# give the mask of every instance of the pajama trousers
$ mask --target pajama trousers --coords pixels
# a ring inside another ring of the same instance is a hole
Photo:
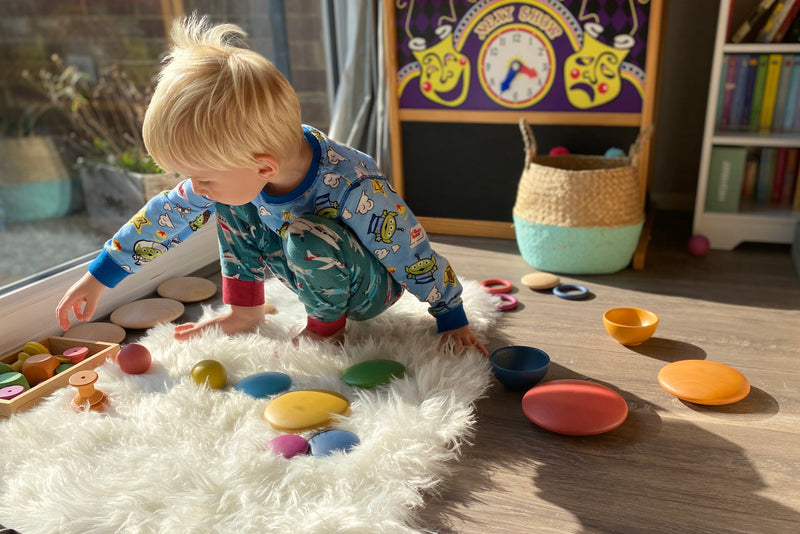
[[[262,282],[267,268],[290,289],[297,294],[309,317],[309,328],[327,336],[343,327],[346,318],[361,320],[373,318],[388,308],[402,296],[403,288],[380,261],[364,247],[352,231],[340,222],[314,215],[309,215],[291,220],[277,234],[261,222],[256,205],[251,203],[242,206],[216,205],[223,276],[245,281]],[[328,327],[315,329],[310,326],[315,322],[330,323]]]

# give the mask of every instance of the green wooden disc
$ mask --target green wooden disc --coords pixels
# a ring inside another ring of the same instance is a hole
[[[7,373],[0,374],[0,389],[13,385],[19,385],[23,386],[26,390],[31,388],[25,376],[20,373],[16,372],[11,372]]]
[[[405,367],[400,363],[392,360],[380,359],[368,360],[354,365],[345,370],[341,377],[344,382],[351,386],[363,388],[372,388],[379,385],[388,383],[394,377],[403,377],[405,373]]]
[[[74,365],[76,365],[72,363],[61,363],[55,370],[55,374],[58,374],[68,369]]]
[[[0,362],[0,374],[3,374],[13,372],[13,371],[7,364]]]

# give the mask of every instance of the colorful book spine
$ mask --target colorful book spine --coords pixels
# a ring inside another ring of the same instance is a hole
[[[770,54],[766,77],[759,124],[759,131],[768,132],[772,125],[773,118],[782,62],[782,54]]]
[[[775,0],[761,0],[752,12],[731,37],[731,42],[736,43],[740,43],[745,42],[747,36],[754,32],[767,17],[770,10],[775,2]]]
[[[799,166],[797,175],[795,180],[795,184],[794,197],[792,204],[792,209],[795,211],[800,211],[800,166]]]
[[[781,8],[775,12],[775,16],[771,26],[766,32],[761,42],[766,43],[771,43],[785,20],[789,15],[793,7],[796,0],[786,0]]]
[[[771,42],[776,43],[782,42],[792,24],[800,12],[800,0],[794,0],[790,5],[786,15],[781,22],[779,27],[773,36]]]
[[[747,81],[749,74],[749,68],[751,56],[747,54],[742,54],[737,57],[737,72],[731,105],[730,116],[728,125],[730,129],[738,129],[744,126],[743,114],[745,107],[745,102],[747,87]]]
[[[763,99],[765,83],[769,60],[769,55],[765,54],[761,54],[758,58],[758,66],[752,100],[749,123],[749,129],[753,131],[758,130]]]
[[[748,68],[745,91],[744,102],[742,107],[741,118],[739,125],[741,129],[747,130],[749,126],[751,109],[753,104],[753,98],[759,59],[758,55],[750,55],[748,63]]]
[[[787,156],[788,149],[785,147],[779,147],[776,152],[774,173],[772,181],[771,196],[771,203],[780,204],[783,191],[783,186],[784,174],[786,170]]]
[[[720,77],[720,81],[717,96],[717,105],[715,122],[715,126],[718,130],[722,128],[723,102],[726,85],[728,63],[730,58],[730,54],[724,54],[723,57]]]
[[[706,193],[705,206],[707,211],[716,212],[738,212],[744,177],[747,149],[743,147],[714,146],[712,150]]]
[[[787,131],[800,130],[800,127],[795,128],[794,122],[794,118],[800,108],[800,54],[797,54],[792,57],[792,68],[790,78],[787,103],[782,126],[782,130]]]
[[[785,35],[781,41],[783,43],[795,43],[800,42],[800,13],[792,23]]]
[[[725,84],[723,96],[721,103],[722,107],[720,125],[720,129],[728,129],[730,126],[731,111],[735,89],[739,63],[737,55],[728,55]]]
[[[792,202],[797,184],[798,165],[800,165],[800,148],[789,148],[787,154],[786,161],[786,165],[783,182],[783,190],[781,196],[781,203],[786,206],[790,206]]]
[[[771,147],[764,147],[761,152],[761,157],[759,165],[759,170],[758,179],[756,187],[756,201],[760,203],[767,203],[771,200],[772,184],[772,180],[774,176],[774,172],[776,155],[776,149]]]
[[[755,189],[758,177],[759,159],[759,153],[758,149],[749,149],[746,160],[744,177],[741,196],[743,201],[751,201],[755,199]]]
[[[769,16],[766,21],[766,22],[756,35],[755,42],[767,42],[767,35],[771,33],[772,28],[777,18],[784,8],[785,2],[779,0],[772,9]]]
[[[789,55],[784,55],[782,59],[782,65],[780,73],[778,88],[776,95],[775,107],[771,129],[775,132],[781,131],[783,129],[788,97],[789,99],[789,88],[791,80],[791,73],[793,65],[793,56]]]

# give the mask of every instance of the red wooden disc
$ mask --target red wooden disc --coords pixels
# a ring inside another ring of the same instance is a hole
[[[546,382],[530,389],[524,396],[522,402],[523,413],[535,424],[556,433],[578,436],[595,435],[615,429],[625,421],[628,413],[628,407],[625,401],[617,392],[603,385],[585,380],[564,379]]]

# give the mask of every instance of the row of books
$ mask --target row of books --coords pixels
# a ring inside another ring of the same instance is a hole
[[[715,212],[736,212],[769,206],[800,211],[800,148],[792,147],[765,147],[761,148],[722,146],[714,146],[712,150],[706,194],[706,211]]]
[[[724,54],[716,115],[716,130],[748,131],[764,133],[791,132],[800,131],[800,54]]]
[[[729,38],[732,43],[793,43],[800,42],[800,0],[759,0],[758,4],[748,15],[747,19],[739,25]],[[732,14],[735,2],[731,1],[731,12]]]

